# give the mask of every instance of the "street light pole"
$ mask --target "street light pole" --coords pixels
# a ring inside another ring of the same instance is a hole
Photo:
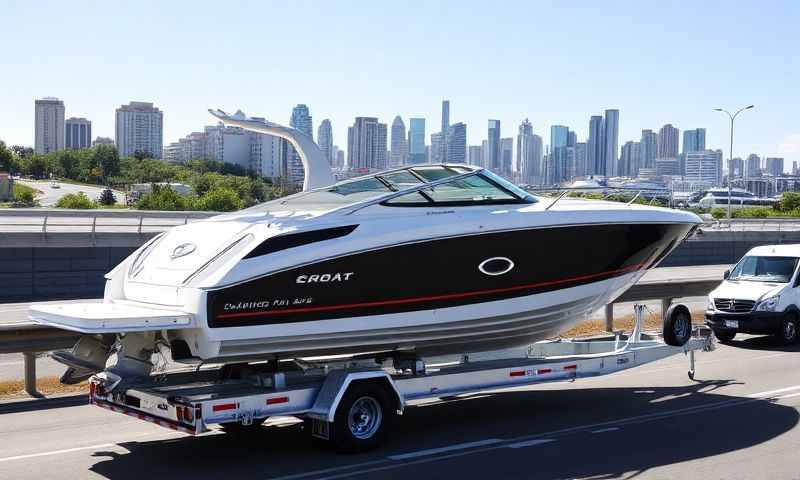
[[[731,210],[732,206],[732,193],[733,171],[733,163],[732,165],[733,155],[734,120],[742,111],[753,108],[755,105],[750,105],[740,109],[733,114],[726,110],[721,108],[715,108],[714,110],[726,113],[730,119],[730,140],[729,157],[728,168],[729,172],[728,179],[728,189],[727,212],[727,218],[732,219],[732,214]]]

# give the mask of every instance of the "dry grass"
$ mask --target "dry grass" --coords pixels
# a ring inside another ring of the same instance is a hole
[[[594,319],[582,323],[561,335],[566,338],[596,335],[606,333],[604,319]],[[648,313],[645,319],[644,331],[660,331],[662,327],[661,313],[659,312]],[[617,331],[621,330],[626,331],[632,331],[634,323],[634,316],[631,314],[615,318],[613,324],[613,330]],[[704,311],[696,310],[691,312],[692,317],[694,324],[702,324],[704,317]]]
[[[76,385],[62,385],[59,381],[58,377],[53,376],[49,377],[37,378],[37,387],[38,391],[45,395],[55,395],[71,393],[88,393],[88,386],[86,381]],[[21,380],[12,380],[10,381],[0,381],[0,400],[4,400],[29,397],[24,390],[24,382]]]

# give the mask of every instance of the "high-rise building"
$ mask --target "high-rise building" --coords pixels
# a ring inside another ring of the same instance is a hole
[[[333,137],[331,121],[328,119],[323,119],[319,126],[317,133],[317,142],[324,157],[328,162],[331,167],[335,167],[336,157],[336,153],[333,149]]]
[[[291,145],[285,140],[283,140],[283,148],[285,152],[286,164],[285,166],[288,173],[288,180],[293,183],[298,184],[303,182],[305,174],[301,159],[299,155]],[[293,108],[290,120],[290,126],[295,129],[303,133],[313,140],[313,121],[308,107],[304,104],[298,104]]]
[[[408,144],[405,124],[399,115],[394,118],[391,128],[391,165],[389,166],[396,167],[401,166],[406,164],[408,152]]]
[[[744,178],[744,169],[745,163],[742,158],[736,157],[731,160],[730,168],[732,169],[734,178]]]
[[[487,149],[484,153],[484,159],[485,167],[498,174],[501,170],[500,141],[500,135],[501,125],[499,120],[489,119],[488,124]]]
[[[659,130],[658,137],[658,146],[657,157],[658,159],[677,158],[678,156],[679,130],[670,124],[666,124]]]
[[[248,132],[250,151],[250,171],[262,177],[271,179],[286,178],[286,173],[281,171],[281,150],[284,145],[283,140],[274,136],[252,132]]]
[[[337,164],[339,168],[343,169],[345,165],[345,152],[342,150],[337,148]]]
[[[91,140],[92,136],[91,129],[91,121],[84,118],[71,117],[65,121],[65,147],[69,149],[85,149],[90,148],[92,143]]]
[[[697,128],[697,129],[685,130],[683,134],[683,146],[682,153],[687,153],[701,151],[706,151],[706,128]]]
[[[547,173],[548,178],[547,183],[559,183],[569,179],[567,152],[569,137],[569,127],[558,125],[551,126],[550,147],[550,161]]]
[[[619,110],[615,109],[605,109],[604,128],[604,153],[605,171],[604,175],[609,176],[618,176],[618,158],[619,114]]]
[[[450,125],[450,104],[449,100],[443,100],[442,103],[441,132],[446,133]]]
[[[348,130],[347,164],[349,169],[359,171],[365,171],[385,168],[386,164],[387,129],[386,124],[379,123],[376,117],[356,117],[354,124]]]
[[[761,160],[759,156],[755,154],[750,154],[746,160],[746,164],[745,175],[750,178],[755,177],[759,177],[762,175],[761,166]]]
[[[640,158],[640,143],[638,142],[628,141],[622,146],[620,159],[618,175],[625,177],[636,177],[638,174]]]
[[[605,166],[604,155],[605,151],[604,136],[604,124],[603,117],[599,116],[590,116],[589,135],[587,142],[587,175],[605,175]]]
[[[408,134],[408,164],[421,164],[427,161],[426,155],[425,132],[425,118],[411,118],[410,120]]]
[[[655,162],[657,157],[658,147],[658,139],[656,133],[649,129],[644,129],[642,132],[640,142],[640,149],[639,168],[646,168],[651,169],[655,168]]]
[[[470,145],[468,149],[468,164],[476,166],[483,167],[483,146]]]
[[[541,145],[539,145],[538,152],[539,157],[536,157],[536,149],[532,123],[526,118],[519,126],[517,141],[517,149],[515,169],[518,174],[520,181],[527,184],[534,184],[534,178],[539,176],[539,163],[541,160]]]
[[[376,130],[376,134],[375,163],[375,169],[386,169],[388,165],[388,128],[387,124],[378,122]]]
[[[238,165],[246,169],[251,169],[251,150],[249,133],[240,128],[227,126],[220,124],[216,126],[209,126],[205,127],[205,138],[206,158],[230,164]]]
[[[35,100],[35,134],[34,151],[39,154],[44,154],[64,149],[65,135],[65,110],[63,101],[53,97],[43,97],[45,98]]]
[[[445,136],[440,132],[431,134],[430,150],[428,162],[434,164],[440,164],[445,162],[446,146],[446,141]]]
[[[575,177],[582,177],[587,176],[588,168],[587,157],[588,153],[587,142],[577,142],[575,145],[575,152],[576,166]]]
[[[705,150],[701,152],[690,152],[686,153],[686,171],[684,177],[685,181],[690,182],[700,182],[715,185],[719,185],[722,178],[722,152],[719,150]]]
[[[115,144],[121,157],[131,156],[138,152],[153,158],[160,158],[162,153],[163,137],[163,113],[150,102],[132,102],[127,105],[123,105],[116,109],[115,130]]]
[[[448,127],[445,139],[446,149],[446,163],[467,163],[467,139],[466,124],[459,122]]]
[[[500,173],[509,178],[512,174],[513,152],[513,145],[514,141],[513,137],[509,137],[505,138],[501,138],[500,143],[501,168]]]
[[[780,176],[784,174],[784,158],[772,157],[767,157],[765,161],[765,173],[772,176]]]

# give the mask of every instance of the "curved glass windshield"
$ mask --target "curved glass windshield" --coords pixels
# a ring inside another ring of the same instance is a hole
[[[729,275],[728,280],[758,281],[763,282],[787,283],[790,281],[798,263],[798,258],[792,257],[760,256],[746,256],[736,265]]]
[[[496,177],[489,177],[484,171],[478,174],[435,185],[389,199],[382,203],[386,206],[405,206],[456,205],[462,206],[488,204],[531,203],[536,202],[533,197],[514,185]]]

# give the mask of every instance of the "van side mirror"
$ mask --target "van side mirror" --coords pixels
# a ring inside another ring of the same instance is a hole
[[[730,270],[725,270],[723,274],[723,279],[725,280],[729,278],[730,274]]]

